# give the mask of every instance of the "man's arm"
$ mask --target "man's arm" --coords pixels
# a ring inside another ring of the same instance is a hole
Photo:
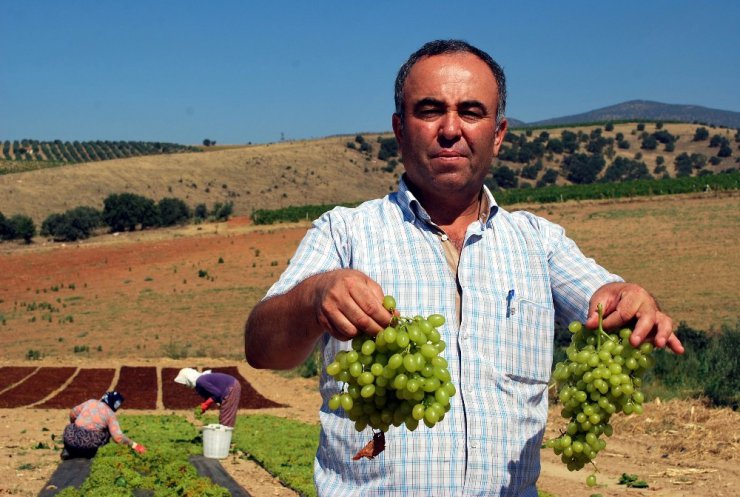
[[[673,321],[669,316],[662,312],[655,298],[639,285],[628,283],[608,283],[599,288],[592,296],[589,303],[588,318],[585,325],[592,330],[598,326],[597,306],[600,302],[603,306],[603,328],[608,329],[617,329],[629,324],[635,319],[633,332],[630,338],[630,342],[634,347],[647,340],[653,342],[658,349],[666,347],[678,354],[683,354],[684,348],[677,336],[673,332]]]
[[[307,358],[324,331],[340,340],[346,341],[363,332],[375,335],[390,323],[391,314],[382,307],[383,293],[379,285],[362,272],[349,269],[341,269],[313,275],[297,285],[285,294],[274,296],[259,303],[250,313],[245,328],[245,353],[248,363],[255,368],[288,369],[298,366]]]

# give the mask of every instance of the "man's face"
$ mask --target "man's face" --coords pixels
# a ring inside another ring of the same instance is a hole
[[[466,53],[456,53],[423,58],[412,67],[403,88],[405,118],[393,115],[393,129],[401,149],[407,178],[412,187],[425,196],[453,195],[463,200],[477,195],[490,168],[492,158],[498,154],[506,129],[505,119],[496,130],[498,90],[493,73],[486,63],[474,55]]]

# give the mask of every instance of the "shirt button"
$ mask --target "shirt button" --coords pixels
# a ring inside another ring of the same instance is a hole
[[[461,337],[463,340],[467,340],[469,335],[467,332],[464,332],[461,336]]]
[[[446,234],[442,234],[440,238],[441,238],[442,241],[446,241],[448,240],[448,236]]]
[[[476,441],[472,441],[470,445],[472,449],[478,449],[479,445],[480,444]]]
[[[467,392],[472,393],[474,389],[475,388],[471,385],[468,385],[466,388],[466,390]]]

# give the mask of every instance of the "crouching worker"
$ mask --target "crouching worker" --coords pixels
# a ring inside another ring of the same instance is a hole
[[[234,428],[241,395],[241,386],[238,380],[230,375],[222,373],[214,373],[209,370],[201,373],[191,368],[182,368],[174,381],[194,389],[205,401],[200,405],[201,413],[205,412],[214,404],[220,404],[219,424]]]
[[[96,453],[98,449],[109,442],[111,438],[117,443],[130,446],[138,453],[144,453],[146,448],[125,436],[121,429],[115,413],[120,407],[124,399],[120,392],[112,391],[107,393],[99,400],[91,399],[73,408],[70,412],[70,424],[66,426],[63,436],[64,448],[61,454],[61,459],[82,458],[92,458]]]

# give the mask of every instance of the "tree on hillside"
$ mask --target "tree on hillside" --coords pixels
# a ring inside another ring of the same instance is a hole
[[[398,144],[394,136],[389,138],[384,138],[380,140],[380,149],[378,153],[378,160],[387,160],[390,158],[398,156]]]
[[[607,168],[601,182],[624,181],[642,179],[653,179],[645,163],[641,161],[630,160],[624,157],[617,157],[611,165]]]
[[[192,216],[189,208],[183,200],[176,198],[163,198],[158,203],[158,207],[160,222],[158,223],[162,226],[171,226],[177,224],[184,224]]]
[[[702,141],[708,139],[709,135],[709,133],[707,129],[703,127],[698,127],[695,131],[694,138],[693,136],[693,141]]]
[[[558,171],[554,169],[548,168],[540,179],[535,186],[540,187],[556,183],[557,177],[559,176]]]
[[[216,203],[212,211],[212,216],[218,221],[225,221],[229,219],[233,212],[233,202],[229,202],[222,203]]]
[[[101,212],[95,208],[84,206],[80,206],[62,213],[52,214],[45,219],[42,224],[40,234],[43,236],[50,236],[57,241],[72,241],[89,238],[92,234],[94,230],[103,224]]]
[[[210,139],[204,139],[203,141],[203,145],[206,147],[208,147],[212,145],[212,143]]]
[[[593,183],[605,165],[605,159],[600,155],[590,155],[579,153],[565,157],[563,164],[563,169],[566,173],[566,178],[574,183],[581,184],[586,184]]]
[[[31,243],[32,239],[36,234],[36,227],[33,221],[28,215],[16,214],[11,217],[8,222],[12,230],[14,239],[23,239],[27,244]]]
[[[159,225],[159,218],[156,206],[153,200],[147,198],[133,193],[123,193],[121,194],[111,194],[104,200],[103,219],[112,231],[134,231],[140,224],[142,229]]]
[[[0,214],[0,240],[9,240],[13,239],[14,234],[11,226],[8,219],[4,215],[1,211]]]
[[[646,150],[655,150],[657,147],[657,139],[652,135],[647,135],[649,136],[645,136],[642,140],[641,149]]]
[[[493,179],[496,187],[503,188],[516,188],[518,184],[518,179],[515,172],[512,169],[505,165],[501,166],[493,169]]]
[[[199,220],[204,220],[207,218],[208,214],[207,206],[203,203],[198,203],[200,204],[197,204],[194,210],[194,217]]]

